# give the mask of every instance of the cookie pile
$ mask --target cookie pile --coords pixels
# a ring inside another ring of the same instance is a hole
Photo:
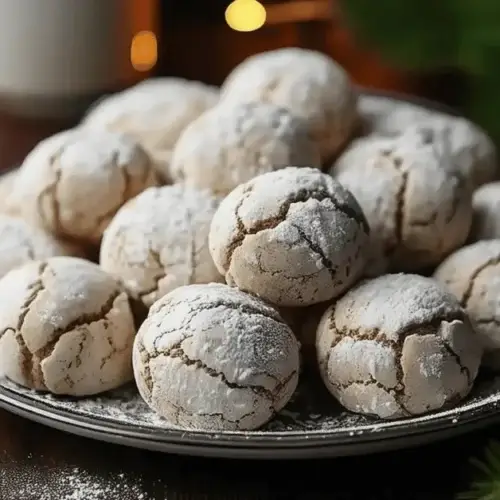
[[[96,103],[78,126],[40,142],[25,159],[20,170],[5,176],[0,185],[0,369],[5,376],[22,386],[59,395],[92,396],[134,380],[142,397],[153,410],[176,426],[206,430],[250,430],[260,428],[289,402],[301,376],[316,379],[348,410],[387,419],[414,416],[456,404],[470,393],[480,369],[500,370],[500,188],[495,147],[486,134],[469,121],[396,100],[359,93],[343,69],[323,54],[289,47],[252,56],[235,68],[220,89],[175,78],[154,78]]]

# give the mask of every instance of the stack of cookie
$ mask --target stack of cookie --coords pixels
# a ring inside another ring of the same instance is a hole
[[[306,366],[317,368],[328,391],[349,410],[389,419],[421,414],[457,403],[469,394],[482,363],[491,370],[500,367],[500,302],[496,299],[500,281],[500,232],[496,151],[490,139],[471,122],[392,99],[359,94],[341,67],[323,54],[292,47],[252,56],[233,70],[220,89],[175,78],[154,78],[95,104],[79,126],[43,141],[28,155],[19,171],[4,179],[4,215],[0,216],[0,368],[6,377],[23,386],[60,395],[89,396],[118,387],[134,378],[140,393],[151,408],[177,427],[217,430],[253,430],[263,425],[285,406],[295,392],[299,378],[316,376]]]

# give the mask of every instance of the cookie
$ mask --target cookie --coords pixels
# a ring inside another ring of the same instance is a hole
[[[217,88],[194,81],[168,77],[159,77],[146,80],[129,89],[101,100],[91,109],[82,122],[84,127],[114,131],[130,135],[144,147],[153,159],[156,167],[162,178],[166,181],[170,180],[169,162],[165,161],[186,126],[208,109],[217,104],[219,93]]]
[[[22,386],[61,395],[83,396],[96,394],[118,387],[132,378],[131,354],[135,330],[127,295],[115,280],[94,264],[84,260],[68,257],[54,257],[46,260],[31,262],[6,274],[0,281],[0,348],[0,365],[5,376]]]
[[[221,89],[221,100],[233,103],[240,100],[270,102],[281,107],[287,108],[295,115],[303,119],[309,126],[311,136],[317,144],[323,159],[328,159],[339,151],[351,135],[357,122],[357,95],[351,83],[348,75],[340,66],[327,56],[318,52],[297,48],[284,48],[254,55],[248,58],[239,65],[228,75]]]
[[[19,206],[17,206],[12,198],[12,194],[15,189],[15,183],[18,176],[18,168],[7,171],[6,173],[0,174],[0,213],[13,216],[19,215],[21,211]]]
[[[110,132],[76,129],[63,132],[41,142],[32,150],[23,163],[17,179],[13,197],[19,201],[23,217],[32,224],[41,226],[60,237],[72,238],[90,244],[95,244],[99,242],[103,232],[116,212],[128,199],[132,198],[148,187],[156,184],[156,177],[148,155],[135,141],[126,136]]]
[[[12,270],[28,262],[36,260],[41,260],[56,256],[79,256],[83,255],[81,249],[73,245],[58,240],[48,233],[39,228],[31,226],[21,219],[16,217],[0,214],[0,278]]]
[[[354,283],[363,271],[369,229],[365,218],[354,197],[337,182],[317,169],[288,167],[284,169],[261,175],[233,190],[221,203],[213,218],[209,236],[210,251],[216,265],[228,284],[257,295],[278,306],[304,306],[328,300],[342,293]]]
[[[500,182],[493,182],[482,186],[474,192],[472,201],[473,211],[473,220],[470,237],[472,241],[496,239],[500,237]]]
[[[182,185],[175,185],[148,189],[126,204],[120,209],[105,232],[100,250],[100,261],[102,268],[120,280],[132,297],[139,300],[147,307],[167,293],[180,286],[191,284],[215,282],[224,280],[214,265],[208,249],[208,237],[211,221],[219,202],[209,192],[196,190]]]
[[[457,297],[461,305],[465,309],[473,323],[481,339],[485,352],[483,360],[485,365],[496,370],[500,370],[500,239],[495,240],[480,241],[462,248],[451,255],[439,266],[434,275],[435,279],[442,284]]]
[[[141,395],[151,408],[172,424],[180,427],[209,430],[253,430],[263,425],[285,406],[297,386],[299,365],[299,347],[293,333],[274,309],[258,299],[222,284],[182,286],[166,295],[153,305],[148,318],[140,328],[134,343],[133,360],[135,378]]]
[[[309,135],[306,123],[292,115],[288,110],[269,103],[239,103],[233,106],[219,105],[208,111],[188,126],[175,146],[171,161],[171,174],[174,181],[181,181],[196,188],[209,189],[216,194],[225,195],[241,184],[258,175],[279,169],[290,165],[321,167],[321,160],[317,146]]]
[[[406,134],[413,135],[419,141],[420,137],[432,134],[437,138],[447,138],[450,154],[459,172],[470,184],[472,189],[499,178],[498,163],[498,157],[495,145],[489,136],[480,128],[465,118],[457,117],[438,111],[434,111],[418,105],[382,97],[367,95],[361,95],[359,99],[358,110],[362,124],[362,132],[366,135],[389,138]]]
[[[478,371],[482,353],[481,342],[457,299],[431,279],[416,275],[402,274],[391,274],[362,282],[325,311],[318,328],[316,342],[319,369],[327,389],[350,411],[391,419],[418,415],[456,403],[469,393]]]
[[[367,139],[358,141],[358,153],[353,149],[340,158],[331,171],[337,180],[356,197],[366,216],[371,229],[371,238],[369,262],[367,269],[367,276],[376,276],[389,271],[421,271],[438,264],[450,253],[464,243],[469,233],[472,216],[471,195],[467,184],[455,169],[455,164],[444,147],[445,143],[432,135],[424,137],[419,144],[413,136],[404,135],[394,139]]]

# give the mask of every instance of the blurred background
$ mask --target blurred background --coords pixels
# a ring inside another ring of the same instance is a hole
[[[346,68],[355,83],[370,88],[393,91],[430,98],[453,107],[482,125],[496,138],[500,138],[500,125],[496,117],[500,74],[496,56],[500,54],[500,2],[495,0],[299,0],[62,0],[0,0],[0,109],[11,127],[23,127],[28,145],[33,142],[43,119],[52,132],[78,119],[89,104],[103,94],[119,90],[149,76],[178,76],[219,85],[235,65],[253,53],[289,46],[311,48],[328,54]],[[0,125],[0,154],[6,139]]]

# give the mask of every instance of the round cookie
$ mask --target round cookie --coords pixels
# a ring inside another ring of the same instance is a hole
[[[41,142],[26,158],[18,175],[14,197],[22,208],[22,215],[28,222],[38,225],[59,236],[71,238],[93,244],[98,243],[104,230],[121,205],[148,187],[156,184],[156,176],[147,153],[133,140],[126,136],[110,132],[76,129],[55,135]]]
[[[218,89],[200,82],[168,77],[159,77],[146,80],[129,89],[101,100],[91,109],[82,122],[83,127],[109,130],[131,135],[146,149],[155,162],[155,166],[164,180],[170,180],[170,169],[168,157],[184,129],[188,124],[217,103],[219,95]]]
[[[101,246],[100,263],[103,269],[120,280],[133,298],[138,299],[147,307],[151,306],[156,300],[177,287],[190,284],[222,281],[223,279],[214,264],[208,248],[208,235],[212,218],[218,205],[218,200],[207,191],[200,191],[181,185],[175,185],[148,189],[126,204],[120,209],[105,232]]]
[[[396,136],[402,133],[410,126],[420,121],[429,118],[439,113],[414,104],[389,97],[361,93],[358,98],[358,111],[363,131],[365,135],[392,136]]]
[[[64,243],[56,239],[49,233],[47,233],[40,228],[31,226],[20,218],[7,215],[0,214],[0,278],[12,270],[28,262],[35,260],[41,260],[56,256],[81,256],[80,249],[69,244]]]
[[[440,265],[434,274],[434,278],[456,296],[472,321],[479,335],[485,350],[483,360],[484,364],[495,370],[500,370],[500,239],[480,241],[462,248],[451,255]]]
[[[250,430],[258,428],[267,422],[287,404],[297,386],[299,366],[299,346],[292,332],[276,311],[259,299],[222,284],[183,286],[167,294],[152,306],[148,318],[140,328],[134,343],[133,358],[134,374],[140,394],[152,409],[174,425],[189,428],[211,430]]]
[[[225,195],[239,185],[259,175],[291,165],[298,166],[321,166],[321,160],[317,146],[309,135],[306,123],[292,115],[287,109],[276,106],[270,103],[249,102],[238,103],[233,106],[219,105],[208,111],[188,126],[175,146],[171,161],[171,174],[174,181],[181,181],[196,188],[209,189],[216,194]]]
[[[466,184],[454,168],[454,164],[438,139],[431,136],[428,142],[417,143],[413,136],[403,135],[396,139],[360,140],[358,154],[351,150],[333,166],[332,173],[343,186],[351,191],[363,209],[371,229],[371,243],[367,275],[374,276],[390,271],[420,271],[440,263],[443,258],[465,242],[469,232],[472,217],[471,194]]]
[[[494,182],[485,184],[476,190],[473,194],[472,204],[473,208],[473,220],[470,237],[472,241],[483,240],[487,240],[500,238],[500,182]]]
[[[115,280],[94,264],[84,260],[68,257],[54,257],[46,260],[31,262],[10,272],[0,280],[0,354],[0,365],[4,375],[22,386],[61,395],[83,396],[96,394],[118,387],[132,378],[131,354],[135,330],[127,295]]]
[[[348,410],[389,419],[418,415],[456,403],[469,393],[478,371],[482,352],[481,344],[467,316],[454,296],[443,289],[432,279],[416,275],[393,274],[366,281],[353,288],[325,312],[318,327],[316,344],[319,367],[325,386]]]
[[[257,295],[279,306],[304,306],[328,300],[342,293],[358,279],[365,264],[365,252],[369,229],[362,211],[352,195],[328,175],[316,169],[288,167],[284,169],[261,175],[233,190],[221,203],[212,221],[209,238],[210,252],[218,269],[225,277],[227,283]]]
[[[271,102],[281,107],[287,108],[295,115],[305,120],[309,127],[310,133],[320,149],[322,158],[326,160],[338,152],[351,135],[357,122],[357,95],[346,72],[330,58],[318,52],[297,48],[283,48],[254,55],[248,58],[235,68],[226,79],[221,89],[221,100],[232,102],[244,100]]]

